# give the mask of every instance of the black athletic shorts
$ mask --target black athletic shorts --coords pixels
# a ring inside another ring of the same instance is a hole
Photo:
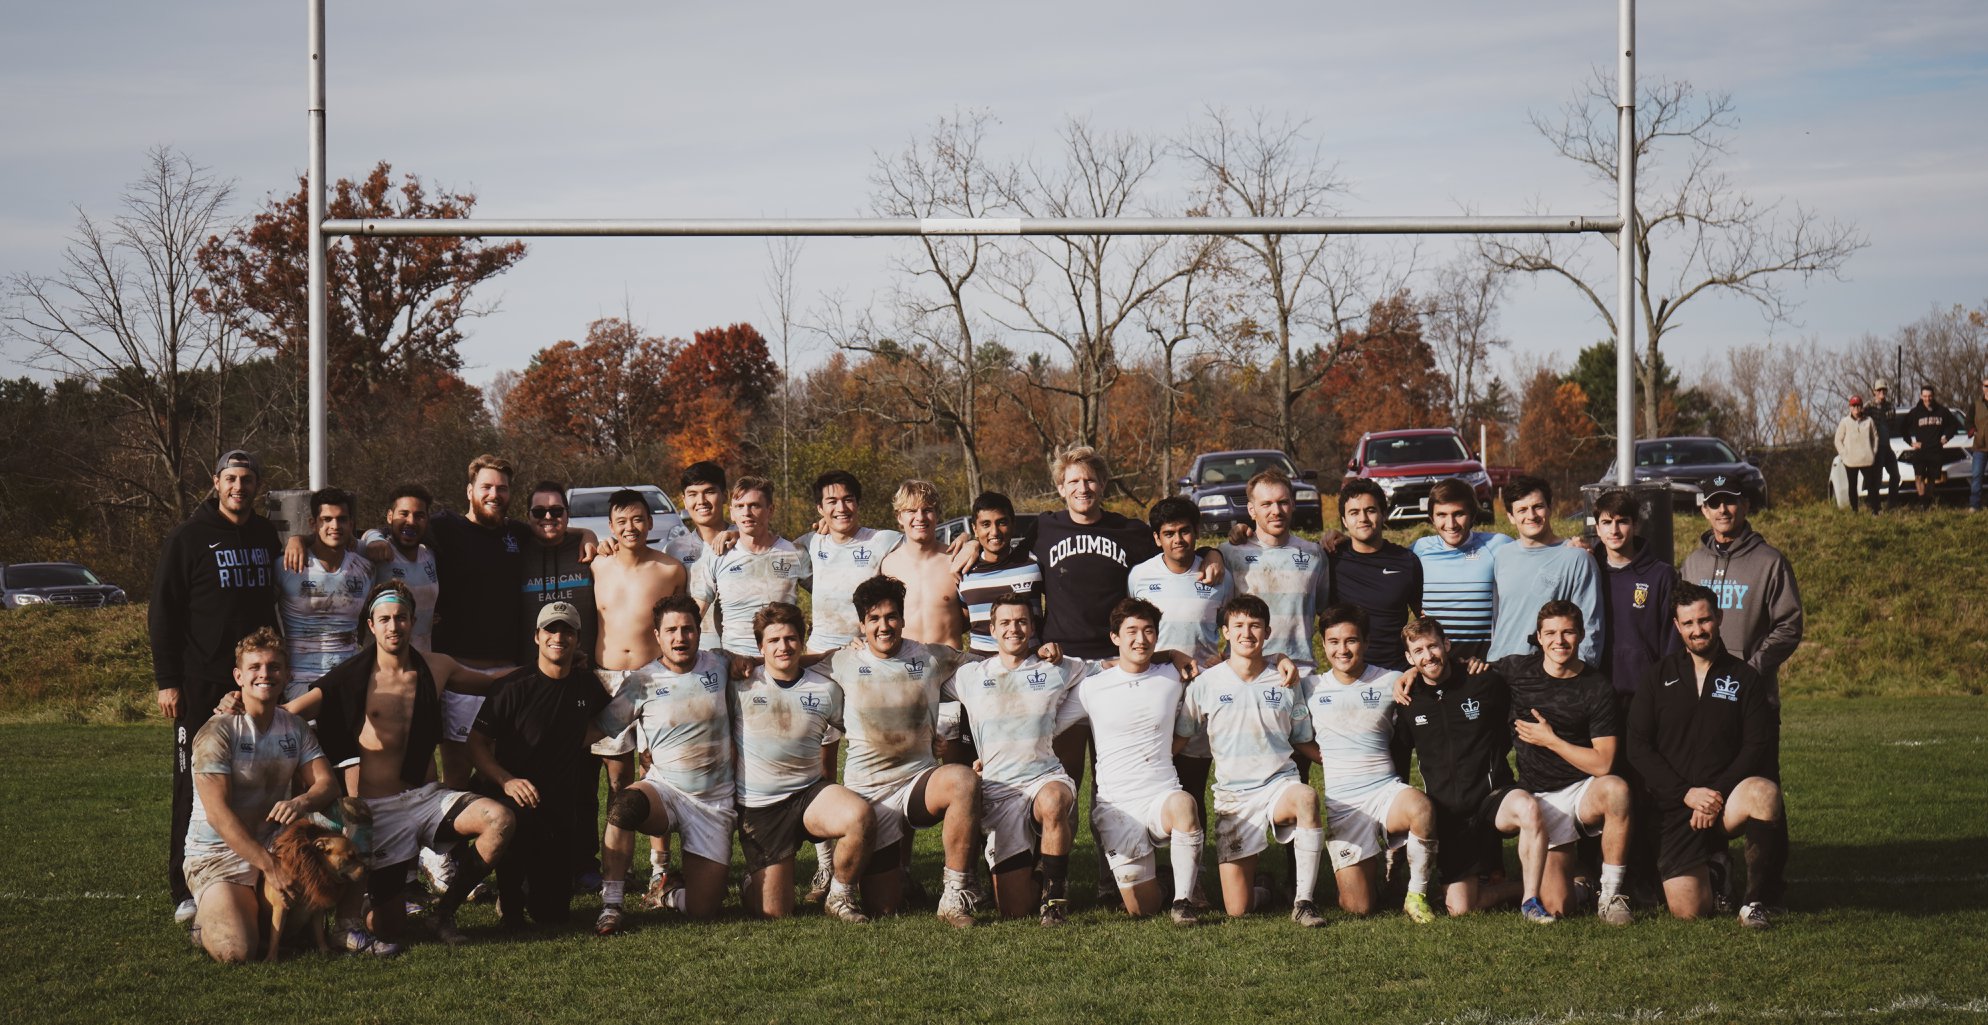
[[[1495,825],[1498,808],[1515,787],[1502,787],[1492,790],[1475,808],[1452,810],[1440,803],[1434,803],[1438,867],[1445,885],[1487,875],[1503,867],[1503,838]]]
[[[818,795],[832,783],[823,779],[773,805],[758,808],[740,807],[739,830],[745,868],[748,873],[760,870],[795,856],[803,842],[813,843],[825,839],[808,833],[803,822],[805,812]]]
[[[1659,813],[1657,866],[1660,878],[1665,879],[1686,875],[1729,846],[1731,838],[1720,823],[1702,831],[1691,827],[1691,810],[1680,803]]]

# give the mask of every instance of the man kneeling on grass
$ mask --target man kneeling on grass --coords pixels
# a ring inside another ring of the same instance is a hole
[[[265,626],[236,644],[233,676],[240,689],[240,712],[215,715],[198,731],[191,746],[195,795],[182,866],[196,905],[192,941],[217,961],[240,963],[259,947],[260,881],[265,878],[278,890],[294,894],[296,883],[266,847],[279,829],[328,806],[337,795],[336,782],[314,735],[302,719],[280,707],[279,701],[289,677],[284,641]],[[308,789],[291,797],[295,780],[305,780]]]
[[[740,833],[746,872],[740,895],[747,910],[764,918],[785,918],[794,912],[796,853],[803,842],[835,842],[826,864],[832,866],[822,905],[826,913],[851,924],[869,921],[858,907],[857,889],[870,853],[876,822],[869,802],[826,776],[822,753],[831,728],[841,728],[844,700],[841,686],[824,674],[801,666],[807,622],[797,605],[775,601],[755,612],[752,625],[764,663],[731,684],[732,735],[738,752]]]

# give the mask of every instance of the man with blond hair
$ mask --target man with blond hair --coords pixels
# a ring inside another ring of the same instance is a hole
[[[923,643],[958,645],[968,625],[965,613],[958,600],[961,560],[941,543],[936,529],[943,515],[939,489],[929,481],[914,479],[905,481],[893,496],[893,507],[904,541],[882,560],[880,574],[898,579],[906,585],[904,637]]]

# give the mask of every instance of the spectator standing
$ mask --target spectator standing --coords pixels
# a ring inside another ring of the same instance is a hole
[[[1878,432],[1878,448],[1875,468],[1883,472],[1888,479],[1888,496],[1890,505],[1897,506],[1902,481],[1896,454],[1890,442],[1897,431],[1897,410],[1889,392],[1888,380],[1881,378],[1873,383],[1869,410]],[[1877,511],[1882,512],[1882,503]]]
[[[1858,508],[1858,493],[1861,485],[1867,492],[1871,511],[1875,514],[1880,510],[1878,453],[1880,434],[1874,417],[1868,415],[1860,396],[1851,395],[1848,412],[1839,422],[1834,437],[1835,448],[1845,468],[1849,507],[1855,512]]]
[[[1980,391],[1975,398],[1971,424],[1972,439],[1969,447],[1971,462],[1969,512],[1979,512],[1982,508],[1982,490],[1984,471],[1988,471],[1988,429],[1988,395],[1988,370],[1984,370],[1980,384]]]

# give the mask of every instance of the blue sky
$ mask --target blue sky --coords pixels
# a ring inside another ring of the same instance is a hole
[[[1232,3],[785,4],[689,5],[332,0],[328,46],[331,174],[351,177],[383,159],[445,187],[477,191],[483,216],[843,216],[863,212],[873,154],[892,151],[942,113],[983,106],[997,115],[996,153],[1051,155],[1064,116],[1084,115],[1102,128],[1173,134],[1205,105],[1308,117],[1326,155],[1354,187],[1344,212],[1371,215],[1523,212],[1536,202],[1558,211],[1605,212],[1609,204],[1531,131],[1527,112],[1555,110],[1597,63],[1613,68],[1616,5],[1604,2]],[[1798,324],[1768,325],[1747,302],[1700,299],[1671,338],[1671,362],[1690,371],[1726,346],[1768,336],[1840,342],[1893,329],[1939,305],[1988,301],[1988,5],[1960,0],[1892,3],[1678,0],[1640,5],[1639,72],[1733,93],[1741,120],[1728,170],[1745,189],[1855,222],[1872,242],[1837,280],[1799,289]],[[168,6],[78,0],[62,4],[9,3],[0,68],[0,275],[55,271],[78,208],[106,215],[152,145],[170,144],[237,184],[233,214],[246,217],[269,191],[288,189],[305,163],[304,4],[189,0]],[[486,288],[501,308],[471,329],[467,376],[478,383],[625,306],[653,332],[673,334],[764,315],[766,256],[761,240],[539,240],[519,267]],[[1572,289],[1544,280],[1519,282],[1502,317],[1517,354],[1565,358],[1603,330]],[[798,284],[804,298],[838,290],[859,297],[880,286],[898,240],[813,240],[802,255]],[[0,374],[25,373],[23,346],[0,344]],[[1182,181],[1157,179],[1153,202],[1168,203]],[[1441,259],[1450,243],[1434,240],[1424,258]]]

